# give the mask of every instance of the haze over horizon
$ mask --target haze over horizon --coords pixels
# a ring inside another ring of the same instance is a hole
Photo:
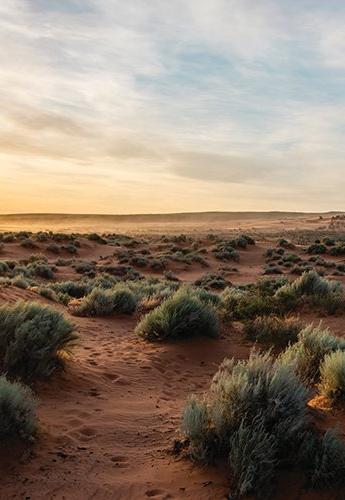
[[[0,7],[0,75],[2,102],[0,145],[0,213],[63,213],[126,214],[225,211],[267,211],[272,210],[318,212],[345,209],[344,193],[345,67],[345,3],[337,1],[256,0],[172,0],[168,2],[137,0],[122,2],[114,0],[2,0]]]

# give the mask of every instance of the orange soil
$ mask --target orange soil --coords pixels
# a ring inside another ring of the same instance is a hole
[[[138,318],[119,317],[90,319],[72,317],[80,336],[72,359],[68,361],[65,373],[55,373],[52,379],[35,386],[39,401],[40,435],[29,453],[15,448],[5,450],[0,457],[0,499],[94,499],[98,500],[115,499],[217,499],[228,498],[231,482],[226,467],[202,467],[172,453],[172,442],[179,437],[180,415],[189,394],[205,392],[220,362],[227,356],[246,358],[252,345],[244,340],[236,326],[227,329],[218,340],[203,338],[175,343],[149,344],[137,338],[133,333]],[[279,478],[274,500],[308,500],[345,499],[345,492],[307,492],[301,480],[293,475],[282,474]],[[229,280],[239,283],[253,281],[262,273],[263,253],[268,244],[264,242],[241,253],[241,262],[233,265],[239,269]],[[343,432],[345,428],[344,412],[340,409],[330,410],[322,401],[315,400],[310,404],[313,417],[323,427],[338,424]],[[32,291],[9,287],[0,289],[0,303],[19,300],[36,300],[52,304]],[[84,241],[78,258],[97,259],[101,256],[110,256],[115,248]],[[182,264],[175,273],[186,280],[194,280],[206,272],[213,272],[221,264],[211,259],[211,268],[205,269],[197,265],[187,272]],[[22,258],[38,251],[24,250],[16,244],[6,244],[4,258]],[[343,317],[328,317],[323,320],[335,333],[342,334]],[[64,279],[65,271],[58,270],[57,279]],[[54,306],[67,314],[64,306]],[[305,316],[308,321],[316,318]]]

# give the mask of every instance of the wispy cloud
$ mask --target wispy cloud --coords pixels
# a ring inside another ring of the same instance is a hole
[[[133,1],[107,0],[2,0],[0,4],[0,83],[2,102],[2,118],[0,128],[0,212],[41,210],[43,205],[37,198],[37,185],[46,195],[44,211],[147,212],[151,211],[251,209],[343,209],[344,134],[345,94],[343,83],[345,74],[344,37],[345,5],[337,1],[209,0]]]

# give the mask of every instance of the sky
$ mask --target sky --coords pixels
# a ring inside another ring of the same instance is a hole
[[[345,1],[335,0],[0,0],[0,213],[50,212],[77,213],[156,213],[193,211],[272,210],[314,211],[345,210]]]

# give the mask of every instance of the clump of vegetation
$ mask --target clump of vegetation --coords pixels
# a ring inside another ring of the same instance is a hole
[[[295,247],[295,245],[290,241],[283,238],[282,238],[278,240],[278,246],[285,249],[294,249]]]
[[[209,463],[219,458],[227,458],[237,483],[237,495],[255,494],[260,498],[268,498],[271,492],[272,484],[276,470],[281,467],[293,469],[296,465],[304,471],[312,486],[335,486],[340,481],[344,482],[345,462],[345,446],[331,430],[322,435],[313,428],[307,416],[308,391],[289,366],[277,362],[268,354],[261,354],[253,351],[247,361],[225,359],[214,376],[209,392],[202,398],[192,397],[187,403],[182,416],[182,428],[190,443],[190,455],[196,460]]]
[[[67,353],[77,337],[72,324],[60,313],[50,307],[30,302],[19,302],[14,305],[4,305],[0,307],[0,366],[2,371],[12,375],[18,375],[26,379],[42,378],[50,375],[55,368],[62,365],[63,355]]]
[[[219,274],[213,273],[207,273],[200,278],[194,282],[195,286],[215,289],[222,290],[228,286],[231,286],[231,284],[220,272]]]
[[[0,440],[16,438],[27,440],[32,439],[37,427],[36,402],[30,389],[17,382],[10,382],[4,375],[0,377]]]
[[[329,254],[333,256],[341,256],[345,255],[345,243],[343,242],[341,242],[329,249]]]
[[[300,332],[298,336],[298,341],[294,344],[288,347],[281,356],[281,361],[290,365],[298,373],[300,377],[309,382],[314,382],[318,380],[320,375],[320,367],[326,355],[338,350],[345,351],[345,339],[332,335],[328,328],[324,329],[320,325],[316,327],[309,325]]]
[[[325,356],[320,367],[320,383],[319,388],[321,393],[327,397],[336,400],[345,400],[345,350],[337,350]]]
[[[137,304],[137,299],[133,292],[127,288],[122,286],[109,290],[96,287],[78,303],[73,309],[75,313],[79,315],[102,316],[111,315],[116,313],[131,314],[135,311]]]
[[[267,316],[259,316],[250,321],[246,322],[244,330],[245,334],[250,340],[273,345],[275,346],[284,347],[297,341],[298,334],[302,329],[300,321],[293,317],[287,317],[283,318],[273,315]]]
[[[219,325],[217,315],[214,308],[200,299],[193,291],[183,288],[167,299],[161,305],[144,316],[137,326],[135,331],[140,336],[147,340],[151,341],[169,339],[180,339],[200,335],[214,337],[218,335]]]
[[[312,244],[307,248],[307,252],[310,254],[323,254],[327,253],[327,247],[321,243],[315,243],[313,244]]]
[[[217,245],[212,251],[215,257],[216,258],[220,260],[227,261],[233,261],[238,262],[240,258],[239,254],[235,249],[232,242],[230,241],[225,240],[218,243]]]
[[[276,364],[269,355],[252,352],[248,361],[224,360],[213,379],[209,393],[201,400],[193,398],[187,403],[182,420],[182,429],[190,440],[193,459],[210,462],[217,458],[229,456],[230,464],[238,482],[238,493],[242,495],[256,492],[262,495],[267,494],[276,468],[280,460],[291,458],[298,448],[298,436],[306,427],[306,413],[307,391],[289,368]]]
[[[91,240],[89,241],[94,241],[100,244],[105,245],[108,243],[107,240],[100,235],[96,233],[91,233],[87,235],[87,239]]]
[[[27,249],[33,249],[37,248],[37,244],[31,239],[29,238],[25,238],[27,239],[24,239],[20,242],[20,246]]]

